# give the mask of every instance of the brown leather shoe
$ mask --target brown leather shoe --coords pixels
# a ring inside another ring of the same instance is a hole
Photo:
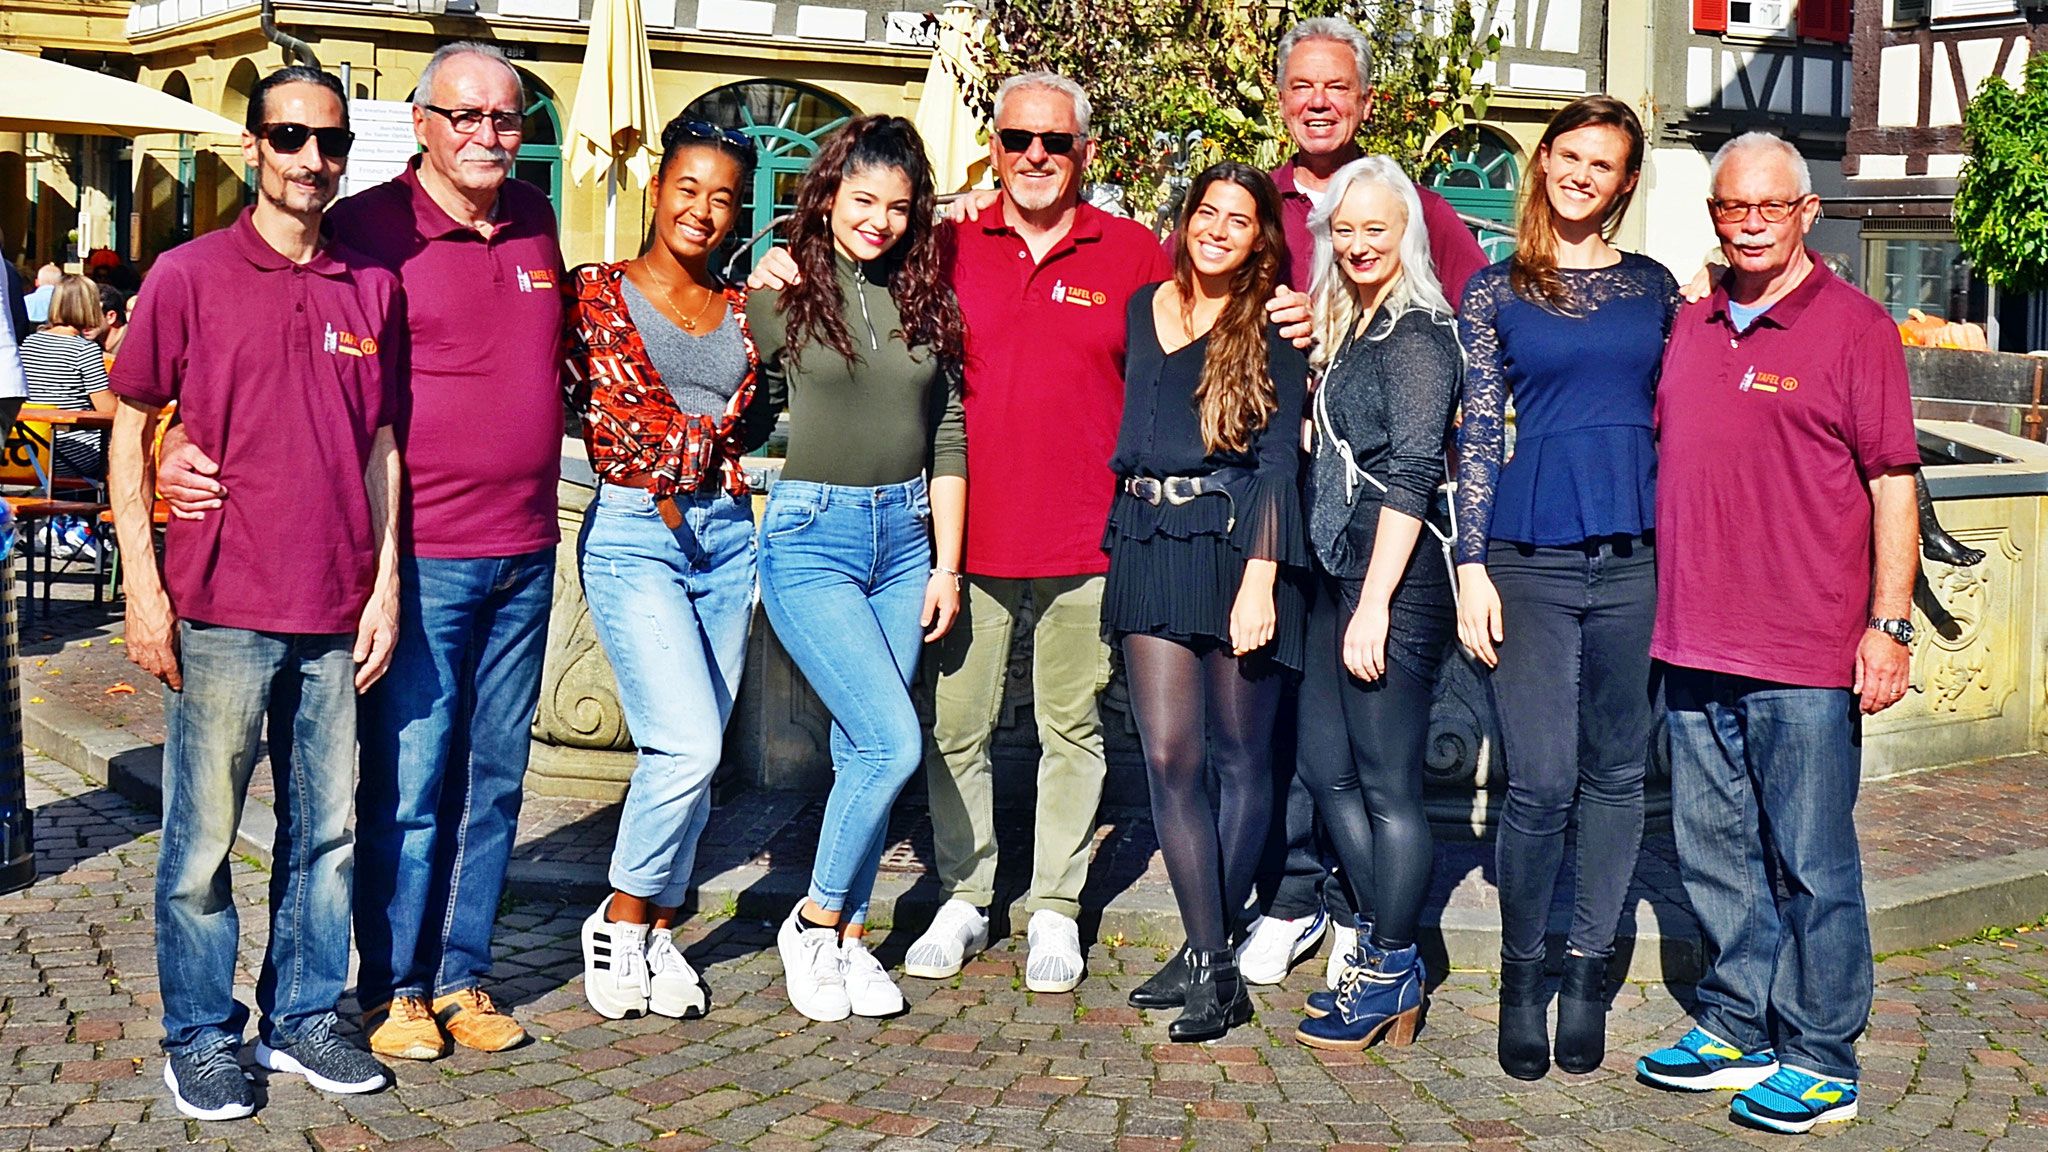
[[[435,1016],[456,1042],[471,1049],[489,1052],[503,1051],[522,1043],[527,1037],[526,1031],[509,1015],[496,1008],[490,997],[479,988],[473,987],[439,997],[433,1003]]]
[[[448,1042],[425,1000],[419,997],[403,996],[365,1012],[363,1024],[371,1050],[378,1055],[407,1060],[433,1060],[445,1056],[449,1050]]]

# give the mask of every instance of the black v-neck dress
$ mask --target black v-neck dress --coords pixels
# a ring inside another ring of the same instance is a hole
[[[1120,480],[1102,545],[1111,558],[1102,608],[1103,630],[1113,641],[1129,634],[1160,636],[1197,646],[1229,643],[1229,617],[1248,559],[1274,560],[1282,566],[1274,591],[1277,620],[1274,640],[1253,656],[1300,671],[1306,615],[1303,587],[1309,561],[1298,484],[1301,433],[1308,367],[1303,354],[1269,327],[1267,364],[1278,406],[1246,451],[1208,454],[1202,442],[1196,392],[1209,343],[1206,335],[1169,355],[1160,345],[1152,311],[1158,284],[1134,292],[1127,311],[1126,396],[1116,453],[1109,464]],[[1203,494],[1184,504],[1150,504],[1124,490],[1127,477],[1220,476],[1225,479],[1229,493]]]

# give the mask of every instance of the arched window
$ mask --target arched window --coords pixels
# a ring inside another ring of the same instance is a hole
[[[769,240],[763,234],[778,215],[792,211],[799,180],[824,137],[854,115],[854,110],[834,96],[819,90],[778,81],[756,80],[720,87],[696,99],[683,111],[686,117],[744,131],[754,139],[759,150],[759,162],[744,200],[733,246],[757,238],[735,267],[743,269],[751,265],[752,253]]]
[[[1474,146],[1452,150],[1449,162],[1430,171],[1425,181],[1462,213],[1513,227],[1519,170],[1511,144],[1495,130],[1480,126]],[[1514,251],[1513,235],[1486,229],[1477,232],[1480,245],[1489,260],[1502,260]]]
[[[538,187],[547,194],[558,215],[561,209],[561,183],[562,169],[561,124],[558,107],[550,93],[534,76],[521,70],[519,74],[527,92],[528,105],[525,111],[524,133],[515,159],[514,176]]]
[[[176,168],[173,178],[172,212],[166,247],[190,240],[194,234],[194,208],[193,193],[196,174],[195,155],[191,134],[180,133],[177,138]],[[189,102],[192,98],[189,82],[181,72],[172,72],[164,83],[163,92]]]

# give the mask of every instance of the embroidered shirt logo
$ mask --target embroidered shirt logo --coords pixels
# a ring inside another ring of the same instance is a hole
[[[326,327],[323,345],[323,350],[329,353],[359,357],[376,355],[379,346],[373,337],[360,337],[346,331],[336,329],[330,322]]]
[[[1748,392],[1752,391],[1773,393],[1796,390],[1799,383],[1796,377],[1766,371],[1760,373],[1753,364],[1746,371],[1738,387],[1740,391]]]
[[[547,269],[526,270],[522,268],[517,270],[517,282],[521,292],[552,291],[558,287],[552,271]]]
[[[1105,293],[1065,285],[1063,281],[1058,281],[1051,291],[1052,302],[1088,307],[1105,305],[1108,301]]]

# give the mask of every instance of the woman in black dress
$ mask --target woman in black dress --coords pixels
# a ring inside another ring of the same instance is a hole
[[[1284,676],[1301,665],[1304,608],[1297,580],[1306,557],[1295,478],[1307,364],[1302,355],[1268,328],[1263,307],[1287,261],[1278,192],[1267,174],[1247,165],[1222,162],[1194,180],[1179,224],[1174,279],[1136,292],[1130,304],[1125,407],[1113,469],[1121,477],[1104,542],[1111,559],[1103,607],[1104,630],[1120,645],[1147,767],[1155,825],[1188,940],[1172,963],[1132,998],[1139,1004],[1184,1006],[1168,1032],[1175,1041],[1209,1040],[1250,1019],[1252,1006],[1237,972],[1228,930],[1249,896],[1268,827],[1271,801],[1270,742]],[[1205,778],[1214,771],[1221,805],[1211,806]]]

